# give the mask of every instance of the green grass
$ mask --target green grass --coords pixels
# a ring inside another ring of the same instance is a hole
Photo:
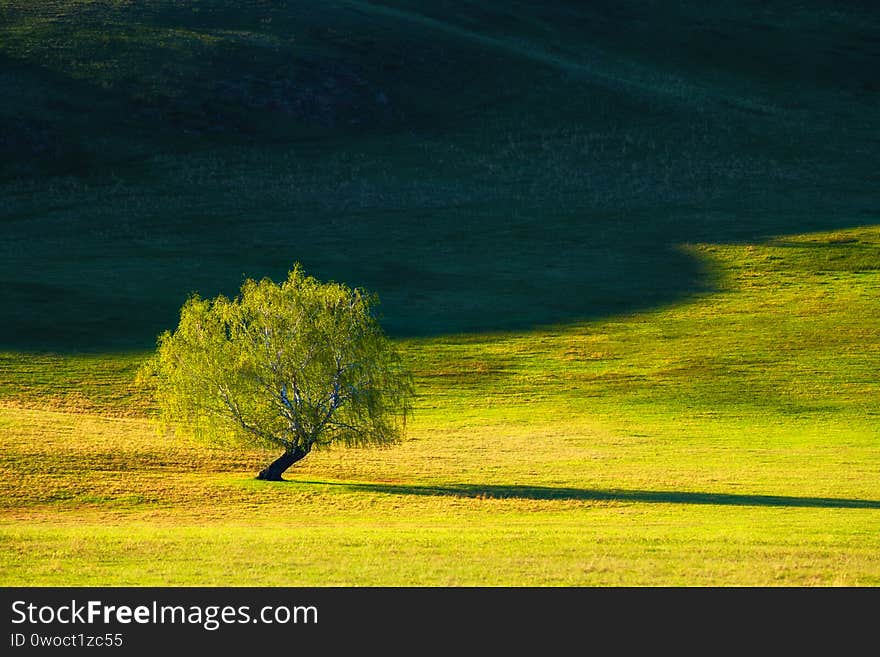
[[[132,584],[231,585],[880,585],[880,422],[880,220],[878,216],[878,14],[869,5],[772,2],[761,11],[691,2],[537,3],[291,2],[244,9],[237,3],[0,0],[0,468],[0,584]],[[409,440],[389,450],[335,450],[312,454],[279,485],[252,480],[272,454],[212,448],[158,435],[148,420],[152,402],[133,386],[134,373],[189,293],[234,293],[244,276],[281,278],[296,260],[312,275],[370,288],[382,298],[383,322],[415,368],[420,396]]]
[[[3,570],[6,584],[356,585],[876,585],[880,582],[880,445],[877,441],[878,287],[880,283],[880,231],[875,227],[740,246],[691,246],[717,274],[719,292],[651,312],[515,334],[412,339],[402,344],[416,369],[421,395],[409,441],[388,450],[334,450],[314,454],[290,471],[290,483],[268,484],[252,478],[270,454],[213,449],[156,434],[148,421],[127,415],[133,402],[105,391],[125,388],[137,356],[58,358],[54,384],[10,394],[1,415],[7,448],[3,460]],[[104,413],[38,410],[78,403]],[[53,389],[77,391],[71,399],[53,397]]]

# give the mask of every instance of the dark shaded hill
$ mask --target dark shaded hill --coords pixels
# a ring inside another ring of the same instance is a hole
[[[34,2],[0,0],[0,223],[2,230],[0,346],[11,349],[81,350],[150,347],[157,332],[172,325],[186,293],[234,292],[244,275],[281,277],[295,260],[318,276],[371,287],[383,298],[386,326],[397,335],[514,329],[644,309],[711,289],[711,274],[677,248],[685,242],[757,240],[769,235],[878,223],[880,12],[873,3],[797,2],[743,3],[724,9],[695,2],[432,2],[257,2]]]

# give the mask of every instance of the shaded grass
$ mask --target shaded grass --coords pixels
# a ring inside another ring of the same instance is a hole
[[[0,192],[4,239],[0,245],[0,303],[9,310],[0,326],[0,347],[15,352],[137,351],[151,348],[192,290],[207,296],[237,291],[243,276],[280,278],[298,260],[317,277],[366,286],[383,298],[383,323],[396,337],[527,330],[546,324],[573,323],[653,308],[713,290],[703,259],[680,249],[680,244],[757,242],[772,236],[876,223],[877,123],[875,87],[877,16],[864,8],[782,3],[755,17],[748,10],[679,3],[673,11],[659,3],[620,3],[580,6],[558,1],[523,8],[489,1],[454,7],[403,2],[289,3],[244,9],[229,2],[92,3],[4,1],[1,32],[0,129],[13,136],[0,141]],[[305,93],[320,96],[338,120],[280,109],[277,89]],[[388,121],[374,121],[366,99],[383,94],[393,111]],[[325,86],[342,94],[321,97]]]
[[[880,500],[793,497],[760,495],[740,495],[709,493],[668,491],[639,491],[560,488],[537,486],[485,486],[477,484],[463,484],[452,486],[417,486],[393,484],[342,484],[354,490],[372,491],[400,495],[424,495],[478,498],[508,498],[542,500],[628,501],[685,504],[710,504],[715,505],[844,508],[880,509]]]

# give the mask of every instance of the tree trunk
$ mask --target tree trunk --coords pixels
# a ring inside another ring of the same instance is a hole
[[[271,481],[284,481],[281,475],[292,465],[306,456],[309,450],[298,447],[285,451],[282,455],[265,468],[258,474],[257,479]]]

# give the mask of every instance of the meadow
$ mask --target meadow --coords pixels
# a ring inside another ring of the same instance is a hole
[[[455,7],[404,2],[271,5],[243,12],[226,3],[157,3],[148,10],[124,2],[3,2],[0,29],[0,124],[18,138],[1,140],[0,270],[0,585],[877,586],[880,577],[880,229],[878,219],[878,15],[870,7],[772,3],[761,15],[688,3],[543,4],[526,8],[485,1]],[[418,397],[407,441],[387,449],[334,449],[311,454],[279,484],[253,480],[273,454],[199,444],[159,433],[151,421],[152,400],[134,385],[134,374],[189,293],[233,293],[244,276],[281,278],[296,260],[311,274],[369,288],[382,298],[383,323],[414,368]]]

